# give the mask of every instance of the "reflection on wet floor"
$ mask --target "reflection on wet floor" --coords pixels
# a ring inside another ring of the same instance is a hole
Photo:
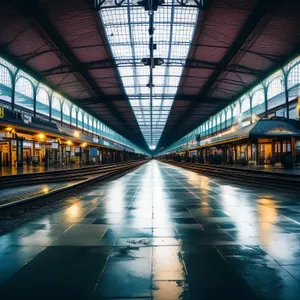
[[[286,191],[276,193],[260,189],[231,185],[222,180],[204,176],[155,161],[151,162],[116,180],[92,188],[78,196],[78,201],[67,208],[48,213],[26,223],[12,232],[0,236],[0,293],[7,299],[125,299],[296,299],[300,298],[300,201],[298,195],[293,195]]]
[[[61,165],[49,167],[45,167],[44,165],[31,166],[33,165],[24,165],[23,167],[7,166],[0,166],[0,176],[4,176],[17,175],[23,174],[40,173],[52,171],[62,170],[78,168],[81,166],[71,164],[66,166]]]

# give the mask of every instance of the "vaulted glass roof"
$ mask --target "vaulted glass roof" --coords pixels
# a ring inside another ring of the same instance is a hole
[[[153,42],[156,46],[154,53],[154,58],[162,58],[164,63],[153,68],[153,86],[151,95],[148,87],[150,70],[149,66],[144,65],[140,60],[150,57],[149,42],[149,15],[145,8],[137,5],[136,0],[125,0],[123,4],[116,8],[114,0],[109,0],[104,3],[99,13],[105,28],[106,34],[126,92],[140,128],[150,149],[155,149],[164,129],[178,86],[193,35],[199,10],[193,1],[191,6],[184,6],[173,0],[168,0],[154,12],[154,29]]]

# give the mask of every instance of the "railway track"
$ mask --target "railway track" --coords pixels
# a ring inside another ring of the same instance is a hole
[[[37,173],[12,175],[0,177],[0,191],[4,188],[17,186],[24,185],[30,185],[44,183],[66,181],[79,180],[83,180],[88,178],[88,177],[119,169],[117,168],[123,167],[130,166],[135,163],[138,163],[138,161],[130,161],[132,162],[117,163],[113,164],[88,166],[80,168],[68,169],[53,171],[49,171]]]
[[[196,163],[187,163],[170,161],[162,160],[162,162],[175,166],[183,168],[188,170],[207,175],[232,180],[239,183],[263,186],[279,189],[287,189],[299,192],[300,190],[300,175],[283,173],[275,173],[249,169],[240,169],[232,167],[224,166],[219,166],[203,165]]]
[[[4,209],[23,204],[27,202],[41,200],[57,194],[65,192],[72,189],[77,189],[100,180],[103,180],[122,173],[132,169],[138,167],[147,162],[147,160],[142,161],[135,161],[99,166],[94,166],[77,169],[63,170],[40,173],[16,175],[0,177],[0,191],[13,186],[16,187],[20,186],[63,181],[63,182],[74,181],[72,184],[49,191],[49,192],[27,197],[13,201],[8,201],[10,202],[0,204],[0,209]]]

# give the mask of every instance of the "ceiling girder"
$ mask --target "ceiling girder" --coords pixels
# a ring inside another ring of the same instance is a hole
[[[113,105],[110,101],[103,101],[103,99],[106,99],[106,95],[102,91],[93,78],[89,73],[85,66],[76,56],[51,22],[37,0],[12,0],[12,5],[22,13],[33,19],[43,30],[47,35],[51,41],[59,50],[71,65],[71,69],[82,76],[87,84],[89,85],[98,98],[102,100],[102,104],[104,102],[112,114],[124,127],[125,130],[127,126],[126,121]],[[124,136],[131,139],[130,133],[124,130],[120,133]],[[117,132],[120,131],[112,125],[111,128]],[[91,111],[89,112],[95,116],[95,114]],[[41,73],[42,77],[46,74]],[[139,140],[143,140],[142,136]],[[64,67],[56,67],[59,68],[66,68]]]
[[[207,96],[216,81],[223,71],[228,71],[226,70],[230,65],[230,64],[233,59],[237,54],[248,39],[254,30],[259,24],[266,13],[266,4],[270,1],[256,1],[256,5],[242,28],[234,41],[220,62],[220,68],[217,68],[209,78],[202,89],[198,96],[191,102],[188,109],[184,112],[176,123],[170,131],[175,133],[175,127],[181,127],[185,121],[191,117],[197,106],[203,99],[207,98]],[[159,148],[164,145],[168,145],[175,141],[179,137],[164,132],[158,147]],[[184,132],[181,132],[181,136],[188,133],[189,130],[185,130]],[[179,100],[176,96],[175,101]]]
[[[205,61],[196,60],[192,59],[187,59],[185,62],[175,61],[170,62],[166,61],[163,65],[178,65],[183,66],[187,69],[191,68],[204,69],[214,70],[223,72],[224,71],[251,75],[256,77],[260,77],[263,75],[261,71],[243,66],[238,64],[233,64],[224,66],[224,64]],[[90,70],[99,69],[115,69],[120,66],[125,67],[130,67],[134,64],[138,64],[140,63],[142,67],[144,65],[140,62],[137,62],[133,60],[124,60],[124,62],[116,64],[114,60],[99,60],[83,63],[82,64],[85,68]],[[56,67],[42,71],[41,74],[45,76],[78,72],[77,70],[73,68],[71,70],[70,66],[58,66]]]

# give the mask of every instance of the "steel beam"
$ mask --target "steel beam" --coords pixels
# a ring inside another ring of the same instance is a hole
[[[189,107],[176,123],[171,130],[171,132],[176,132],[175,127],[181,127],[186,120],[189,119],[202,99],[206,98],[211,89],[216,81],[223,71],[227,69],[233,59],[238,53],[242,47],[248,39],[254,30],[259,24],[266,13],[266,1],[257,1],[256,5],[252,12],[229,49],[219,63],[220,67],[216,69],[207,81],[199,94],[191,103]],[[169,144],[175,141],[175,139],[179,138],[180,136],[171,135],[164,131],[161,141],[164,141],[161,143],[159,143],[159,147]],[[190,130],[186,130],[179,135],[183,135],[185,134]],[[175,97],[175,101],[179,98]]]
[[[43,30],[47,35],[52,43],[56,46],[66,59],[70,62],[71,68],[75,72],[81,75],[85,82],[94,92],[99,99],[103,99],[101,102],[106,104],[107,107],[118,122],[120,122],[124,128],[127,128],[127,124],[125,120],[122,116],[113,105],[110,101],[106,101],[106,95],[102,92],[100,88],[94,79],[89,73],[86,67],[77,57],[70,48],[66,41],[64,40],[55,27],[51,22],[43,9],[39,4],[39,1],[35,0],[12,0],[12,3],[16,9],[18,9],[24,16],[24,14],[34,20]],[[133,137],[127,132],[123,131],[124,132],[120,133],[130,139]],[[111,128],[117,132],[119,131],[116,127],[110,125]]]

